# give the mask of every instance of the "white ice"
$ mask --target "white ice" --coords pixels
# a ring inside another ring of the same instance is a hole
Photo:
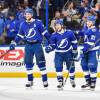
[[[69,79],[67,81],[63,91],[58,91],[56,87],[57,86],[57,82],[55,78],[51,79],[49,79],[49,85],[48,90],[45,90],[43,87],[42,82],[40,78],[34,80],[34,87],[33,85],[32,89],[27,89],[25,88],[26,78],[0,78],[0,100],[100,100],[100,80],[98,77],[97,81],[97,85],[95,91],[84,90],[80,90],[82,89],[80,88],[83,83],[84,85],[84,80],[85,79],[81,78],[76,79],[76,85],[77,85],[75,89],[72,88],[70,84]]]

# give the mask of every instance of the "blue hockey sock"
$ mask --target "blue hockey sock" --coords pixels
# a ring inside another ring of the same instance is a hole
[[[75,76],[70,76],[70,79],[73,80],[75,79]]]
[[[91,79],[91,83],[96,83],[96,79],[98,79],[96,77],[92,77]]]
[[[43,82],[47,81],[47,74],[43,74],[45,75],[42,75],[42,80]]]
[[[90,75],[85,75],[86,82],[90,82],[91,80]]]
[[[33,65],[31,64],[26,64],[27,73],[28,81],[33,81],[33,71],[32,68],[33,70]]]
[[[28,77],[28,81],[33,81],[33,74],[29,74],[27,75]]]
[[[57,76],[57,80],[59,81],[63,81],[63,76]]]
[[[47,76],[46,67],[44,66],[45,67],[41,67],[40,69],[42,76],[42,81],[45,82],[47,81]]]

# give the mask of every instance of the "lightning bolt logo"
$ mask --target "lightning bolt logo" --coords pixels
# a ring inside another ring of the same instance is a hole
[[[59,42],[61,43],[58,43],[58,48],[65,48],[68,44],[68,43],[67,39],[63,39]]]
[[[35,32],[34,28],[31,28],[30,30],[29,28],[28,35],[26,35],[27,38],[31,38],[35,36],[36,34],[36,30]]]

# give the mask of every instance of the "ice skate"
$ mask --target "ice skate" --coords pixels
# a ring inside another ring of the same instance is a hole
[[[81,86],[81,87],[83,90],[88,89],[90,89],[90,83],[88,81],[87,83]]]
[[[27,88],[31,88],[33,85],[33,81],[28,81],[25,87]]]
[[[76,86],[75,81],[71,79],[70,78],[70,82],[73,88],[77,87]]]
[[[57,86],[58,90],[63,90],[64,85],[63,82],[64,81],[59,81],[59,84]]]
[[[94,91],[95,89],[95,83],[91,83],[90,88],[91,91]]]
[[[48,89],[48,82],[46,81],[47,82],[43,82],[43,85],[45,89]]]

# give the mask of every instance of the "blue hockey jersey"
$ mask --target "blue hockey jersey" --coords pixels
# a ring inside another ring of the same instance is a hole
[[[55,52],[67,52],[72,50],[72,49],[76,50],[77,48],[77,42],[76,38],[74,34],[71,30],[64,30],[64,33],[60,33],[60,35],[58,32],[54,32],[51,37],[50,40],[50,46],[54,49],[56,49]]]
[[[18,20],[14,19],[14,20],[7,19],[5,23],[5,28],[7,32],[7,36],[10,37],[15,37],[17,35],[19,27],[19,23]]]
[[[20,25],[24,20],[25,22],[24,10],[20,10],[22,11],[18,11],[16,15],[16,17],[19,22]]]
[[[93,27],[88,29],[88,28],[84,30],[84,40],[83,49],[81,49],[85,52],[90,51],[94,51],[99,49],[100,45],[100,33],[98,29],[94,26]]]
[[[45,29],[43,24],[42,21],[41,21],[37,19],[33,19],[32,22],[30,22],[24,21],[20,26],[19,31],[15,39],[15,42],[19,42],[20,39],[22,39],[28,42],[37,41],[40,43],[42,42],[43,38],[43,36],[47,37],[45,38],[49,40],[50,36],[50,35],[46,29]]]

